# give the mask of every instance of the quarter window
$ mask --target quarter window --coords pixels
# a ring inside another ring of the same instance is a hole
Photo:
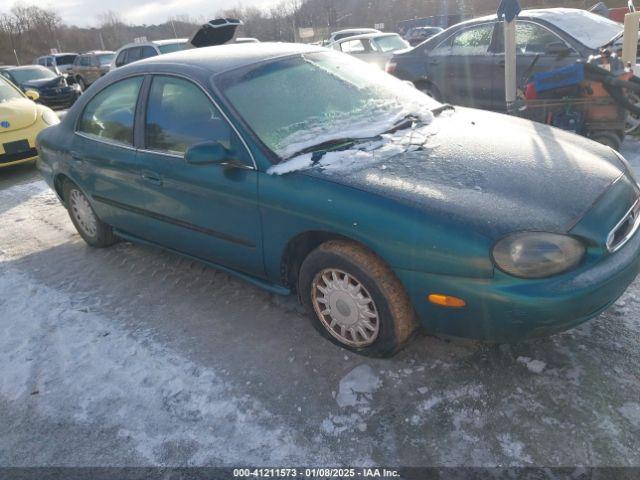
[[[238,150],[238,139],[234,132],[215,106],[200,88],[189,81],[174,77],[164,76],[156,76],[153,80],[150,91],[147,109],[145,134],[147,149],[181,155],[185,153],[190,146],[207,141],[217,141],[229,150]]]
[[[114,141],[126,145],[133,145],[134,137],[134,124],[135,112],[138,95],[143,79],[142,77],[135,77],[120,81],[106,88],[95,96],[86,106],[79,124],[78,131],[103,139]]]

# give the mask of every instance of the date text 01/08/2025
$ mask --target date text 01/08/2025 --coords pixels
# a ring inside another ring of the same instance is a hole
[[[357,477],[368,478],[390,478],[399,477],[398,471],[392,469],[380,468],[363,468],[359,469],[351,468],[306,468],[302,469],[292,468],[255,468],[253,469],[245,468],[233,470],[233,476],[237,478],[337,478]]]

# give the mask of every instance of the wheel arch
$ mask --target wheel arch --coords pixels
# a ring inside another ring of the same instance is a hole
[[[72,179],[63,173],[57,173],[54,178],[54,185],[55,191],[62,203],[66,206],[66,200],[64,197],[64,183],[67,181],[74,183]]]
[[[306,257],[321,244],[334,240],[340,240],[357,244],[367,249],[379,257],[387,263],[371,246],[356,239],[334,232],[318,230],[310,230],[298,234],[290,239],[283,252],[281,259],[281,267],[280,274],[282,284],[290,288],[292,292],[297,291],[297,284],[300,268]]]

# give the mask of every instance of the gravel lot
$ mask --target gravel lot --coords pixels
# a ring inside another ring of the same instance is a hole
[[[447,466],[451,465],[640,466],[640,283],[636,282],[616,305],[598,318],[574,330],[553,337],[515,345],[489,346],[474,342],[449,341],[423,336],[392,360],[373,360],[346,353],[317,335],[293,299],[274,296],[227,275],[155,249],[123,243],[106,250],[90,249],[80,240],[63,208],[31,166],[0,170],[0,466],[275,465],[366,465]],[[640,142],[628,142],[625,154],[640,166]]]

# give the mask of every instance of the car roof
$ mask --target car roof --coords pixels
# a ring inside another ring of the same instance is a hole
[[[14,66],[10,66],[6,68],[2,67],[5,70],[12,70],[10,71],[17,70],[24,70],[36,68],[37,69],[43,69],[49,71],[49,69],[41,65],[35,64],[30,64],[32,65]]]
[[[143,42],[132,42],[124,45],[118,49],[118,51],[129,48],[143,46],[152,46],[150,45],[161,46],[170,44],[181,43],[188,43],[189,39],[185,38],[177,38],[173,39],[152,40]]]
[[[95,55],[108,54],[112,54],[116,53],[114,51],[100,50],[97,50],[93,51],[89,51],[82,54],[80,55]]]
[[[379,32],[377,33],[370,33],[346,37],[342,39],[334,41],[337,43],[343,43],[349,41],[360,39],[368,39],[384,37],[395,36],[399,36],[399,34],[390,32],[386,33]]]
[[[299,54],[327,51],[321,47],[303,44],[272,42],[263,42],[261,43],[227,44],[181,51],[153,57],[132,63],[117,69],[124,72],[145,66],[151,66],[182,65],[195,67],[215,73],[227,71],[268,60]]]
[[[345,29],[334,32],[332,32],[331,36],[336,36],[334,35],[340,34],[354,32],[375,32],[379,31],[373,28],[352,28],[350,29]]]

